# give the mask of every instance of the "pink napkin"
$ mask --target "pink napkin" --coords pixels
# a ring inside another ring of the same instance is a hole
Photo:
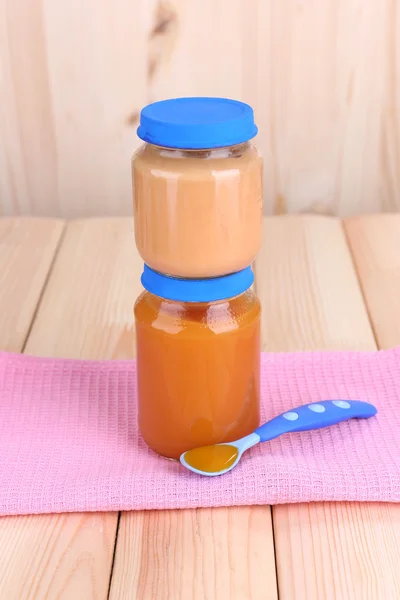
[[[323,430],[287,435],[268,443],[261,444],[249,451],[233,471],[221,477],[207,478],[187,472],[179,464],[160,458],[149,450],[138,434],[136,419],[135,362],[53,360],[1,353],[0,360],[0,515],[81,511],[106,511],[306,502],[323,500],[400,501],[400,349],[367,353],[323,353],[263,354],[262,359],[262,419],[266,420],[299,404],[326,399],[360,399],[373,402],[378,407],[378,415],[370,420],[352,420]]]

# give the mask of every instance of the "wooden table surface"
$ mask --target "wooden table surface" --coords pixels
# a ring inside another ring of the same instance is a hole
[[[0,519],[0,600],[102,599],[125,600],[259,600],[321,600],[325,599],[394,600],[400,599],[400,505],[344,503],[322,503],[297,505],[144,512],[7,517]],[[59,220],[22,218],[0,220],[0,344],[2,349],[42,356],[108,359],[132,357],[134,331],[132,306],[141,289],[139,278],[142,266],[134,245],[131,219],[93,219],[67,223]],[[400,214],[356,217],[345,221],[316,216],[274,217],[265,219],[263,248],[256,263],[256,288],[263,305],[263,351],[340,350],[370,350],[400,345]]]

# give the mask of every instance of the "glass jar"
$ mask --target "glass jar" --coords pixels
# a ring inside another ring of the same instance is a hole
[[[260,303],[252,289],[253,275],[251,267],[232,275],[210,280],[180,280],[161,275],[146,267],[141,280],[146,290],[138,299],[134,308],[136,327],[139,428],[144,439],[155,452],[166,457],[177,459],[185,450],[204,445],[232,441],[253,432],[259,424],[260,388]]]
[[[136,244],[143,261],[156,271],[183,278],[215,277],[242,270],[253,262],[261,245],[262,227],[262,159],[256,148],[250,141],[257,133],[252,109],[246,104],[231,100],[216,98],[185,98],[154,103],[143,109],[137,135],[147,143],[133,156],[132,163],[135,233]]]

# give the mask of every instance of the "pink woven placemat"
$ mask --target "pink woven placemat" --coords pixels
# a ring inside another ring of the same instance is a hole
[[[1,353],[0,358],[0,515],[81,511],[184,508],[190,507],[290,503],[329,500],[400,501],[400,349],[370,353],[319,353],[263,354],[262,359],[262,416],[263,420],[303,403],[325,399],[349,398],[371,401],[378,407],[378,415],[370,420],[353,420],[323,430],[287,435],[252,449],[232,472],[218,478],[205,478],[185,471],[180,465],[158,457],[149,450],[138,434],[136,420],[135,362],[53,360]]]

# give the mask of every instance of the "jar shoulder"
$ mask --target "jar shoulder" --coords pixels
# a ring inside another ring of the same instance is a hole
[[[200,170],[219,169],[223,170],[238,167],[242,169],[248,167],[261,168],[262,164],[262,157],[256,146],[250,143],[240,145],[231,147],[217,149],[196,151],[187,151],[163,148],[146,144],[142,145],[135,153],[132,158],[132,167],[134,171],[144,171],[149,170],[164,171],[193,169]]]
[[[137,322],[157,328],[163,323],[165,327],[169,322],[175,329],[179,322],[183,327],[197,327],[213,329],[218,326],[233,329],[246,325],[260,318],[261,310],[260,301],[252,289],[234,298],[224,301],[209,303],[190,303],[167,301],[148,292],[143,292],[136,302],[134,310]]]

